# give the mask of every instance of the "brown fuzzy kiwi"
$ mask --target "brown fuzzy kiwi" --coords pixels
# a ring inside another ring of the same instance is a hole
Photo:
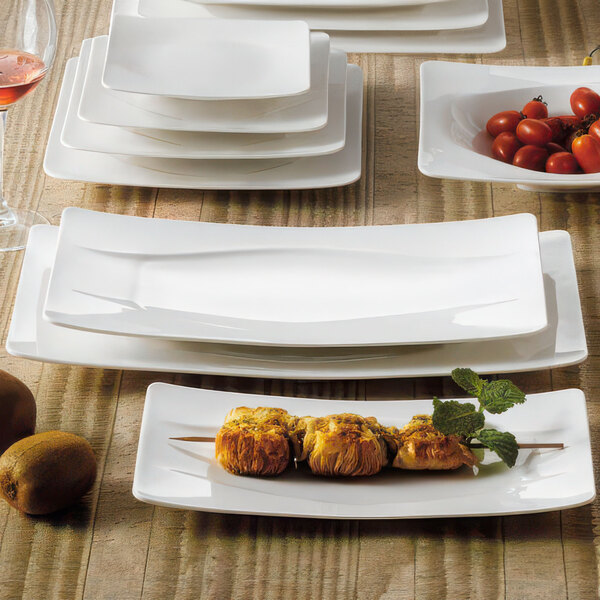
[[[37,515],[52,513],[73,504],[92,487],[96,476],[96,459],[90,444],[83,438],[73,434],[59,431],[48,431],[22,439],[13,444],[0,458],[0,495],[16,508],[25,513]]]
[[[35,432],[36,416],[36,406],[34,398],[28,387],[21,381],[7,372],[0,370],[0,454],[17,441]]]

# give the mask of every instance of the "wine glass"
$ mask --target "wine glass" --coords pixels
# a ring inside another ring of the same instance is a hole
[[[34,211],[9,208],[3,195],[3,165],[4,137],[8,108],[35,88],[45,76],[53,62],[56,49],[56,24],[53,4],[52,0],[0,0],[0,252],[25,248],[30,227],[36,224],[49,223],[46,219]]]

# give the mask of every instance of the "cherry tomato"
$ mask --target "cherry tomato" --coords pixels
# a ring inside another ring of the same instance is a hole
[[[548,113],[547,104],[543,100],[542,96],[538,96],[526,104],[523,108],[521,112],[525,115],[526,118],[537,119],[543,119],[548,117]]]
[[[573,154],[566,152],[559,152],[551,155],[546,162],[545,168],[547,173],[568,174],[573,174],[579,172],[579,165]]]
[[[567,131],[567,126],[560,118],[556,117],[549,118],[540,119],[549,126],[552,131],[553,136],[551,141],[559,143],[565,138]]]
[[[589,134],[590,135],[599,141],[600,141],[600,119],[595,121],[590,125],[588,132]]]
[[[580,166],[585,173],[593,173],[600,172],[600,142],[590,135],[585,134],[575,138],[572,145],[572,151]]]
[[[489,119],[486,126],[488,133],[494,138],[503,132],[515,132],[517,126],[523,117],[518,111],[510,110],[512,111],[504,111],[496,114]]]
[[[549,125],[540,120],[530,119],[524,119],[518,123],[516,130],[516,134],[519,140],[525,145],[544,146],[553,140],[553,135],[552,130]]]
[[[574,115],[559,115],[561,116],[553,117],[560,120],[567,126],[572,126],[577,127],[581,124],[581,120],[578,116]]]
[[[513,132],[501,132],[495,139],[492,146],[492,156],[498,160],[511,164],[514,156],[517,151],[522,145]]]
[[[546,149],[550,155],[554,154],[558,152],[564,152],[566,151],[564,147],[554,142],[551,142],[545,146]]]
[[[563,144],[566,151],[572,151],[572,144],[575,139],[586,132],[582,129],[573,129],[567,136],[564,141]]]
[[[600,95],[589,88],[585,87],[579,87],[570,95],[570,105],[575,115],[581,118],[592,113],[596,113],[600,111]]]
[[[549,155],[547,150],[538,146],[530,145],[525,145],[517,151],[513,159],[513,165],[519,167],[532,170],[540,171],[544,171],[547,159],[548,159]]]

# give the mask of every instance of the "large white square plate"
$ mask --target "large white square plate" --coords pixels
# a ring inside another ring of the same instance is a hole
[[[335,54],[330,55],[329,35],[314,31],[311,35],[311,86],[308,92],[299,96],[254,100],[198,101],[128,93],[111,90],[102,85],[101,80],[108,38],[104,36],[93,38],[91,53],[77,116],[84,120],[105,125],[184,131],[202,131],[256,133],[288,133],[317,130],[325,126],[328,120],[328,101],[329,73]]]
[[[564,442],[563,450],[521,450],[513,469],[505,468],[493,454],[487,452],[477,474],[466,468],[448,472],[414,472],[391,469],[372,477],[339,479],[314,477],[304,468],[289,470],[277,478],[253,478],[232,475],[223,469],[214,458],[214,442],[194,443],[170,440],[182,436],[214,436],[231,408],[239,406],[272,406],[287,409],[291,414],[320,416],[347,412],[376,417],[384,425],[403,426],[416,414],[432,413],[431,400],[397,401],[339,401],[243,394],[182,387],[157,383],[149,387],[144,408],[133,486],[133,495],[141,501],[170,507],[217,512],[301,517],[358,519],[484,516],[530,513],[575,507],[593,501],[595,490],[588,423],[584,394],[576,389],[529,395],[525,403],[501,415],[486,415],[486,425],[513,433],[519,442],[538,443]]]
[[[492,138],[486,132],[487,119],[502,110],[519,110],[532,98],[541,94],[548,103],[551,115],[571,114],[569,98],[574,89],[585,85],[600,92],[600,66],[580,67],[540,67],[487,65],[432,61],[421,64],[421,119],[418,163],[420,171],[428,176],[452,179],[513,183],[543,191],[566,191],[600,186],[600,174],[569,175],[551,174],[524,169],[498,161],[491,156]]]
[[[346,54],[337,50],[333,50],[328,113],[331,117],[326,126],[316,131],[291,134],[260,134],[170,131],[151,129],[129,129],[92,123],[80,119],[77,113],[90,54],[92,39],[83,42],[61,140],[64,145],[81,150],[139,156],[198,159],[244,159],[316,156],[337,152],[344,147],[346,132]],[[351,83],[358,87],[362,86],[361,78],[353,78]],[[353,89],[354,94],[360,94],[360,89]]]
[[[362,155],[362,71],[357,65],[348,65],[348,89],[357,91],[347,98],[346,143],[343,150],[329,155],[299,158],[261,159],[252,160],[240,159],[207,160],[131,157],[78,150],[64,146],[60,140],[65,120],[76,68],[76,60],[71,59],[67,65],[44,161],[44,169],[51,177],[117,185],[175,188],[204,189],[312,189],[348,185],[360,178]]]
[[[565,366],[582,362],[588,355],[570,238],[566,231],[542,232],[540,240],[550,327],[538,334],[505,340],[444,345],[379,347],[372,349],[343,348],[337,349],[289,349],[178,342],[92,333],[54,325],[43,318],[43,309],[57,244],[58,227],[37,226],[32,229],[25,255],[7,342],[7,351],[13,355],[40,361],[106,368],[183,372],[200,374],[297,379],[347,379],[449,375],[455,366],[469,366],[481,373],[528,371]]]
[[[46,317],[56,324],[101,332],[179,340],[279,346],[359,346],[458,342],[510,337],[538,332],[548,326],[536,218],[528,214],[455,222],[364,227],[263,227],[141,218],[69,208],[63,211],[58,248],[45,308]]]
[[[236,20],[216,20],[181,18],[165,19],[144,18],[115,14],[112,20],[102,82],[107,87],[121,91],[186,98],[211,100],[269,98],[300,94],[310,89],[310,38],[308,25],[302,21],[269,21],[249,20],[243,23]]]
[[[489,17],[488,0],[450,0],[440,3],[417,3],[395,7],[378,8],[372,7],[355,10],[334,8],[328,10],[324,7],[317,8],[295,7],[289,5],[271,6],[251,6],[245,3],[223,2],[201,3],[185,0],[180,0],[174,5],[173,0],[140,0],[139,13],[143,16],[173,16],[173,7],[178,15],[180,9],[186,16],[198,18],[254,19],[265,20],[305,20],[310,28],[314,30],[347,31],[404,31],[465,29],[483,26]]]
[[[489,10],[489,18],[483,26],[466,29],[427,31],[333,31],[329,30],[332,46],[348,52],[373,53],[401,53],[424,54],[428,53],[479,54],[497,52],[505,48],[506,42],[502,4],[502,0],[488,0]],[[167,8],[162,0],[145,0],[145,14],[166,17],[190,15],[196,7],[186,0],[170,0]],[[121,13],[135,13],[138,7],[138,0],[116,0],[115,10]],[[305,18],[317,11],[311,10]],[[362,17],[356,17],[359,22]]]

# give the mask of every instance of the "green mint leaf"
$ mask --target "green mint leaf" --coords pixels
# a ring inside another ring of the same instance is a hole
[[[481,405],[484,409],[493,414],[497,414],[502,413],[517,404],[521,404],[525,402],[525,394],[509,380],[498,380],[489,382],[482,390],[479,399]]]
[[[487,381],[480,378],[475,372],[468,368],[457,368],[452,371],[451,375],[454,382],[472,396],[478,397],[485,386]]]
[[[468,437],[472,437],[484,426],[484,415],[478,411],[474,404],[468,403],[463,403],[456,401],[444,401],[434,398],[433,402],[434,408],[432,416],[433,426],[439,431],[445,435],[456,435]]]
[[[502,432],[492,429],[482,429],[476,436],[481,443],[497,454],[504,463],[509,467],[513,467],[516,461],[518,454],[518,445],[514,435],[508,432]]]

